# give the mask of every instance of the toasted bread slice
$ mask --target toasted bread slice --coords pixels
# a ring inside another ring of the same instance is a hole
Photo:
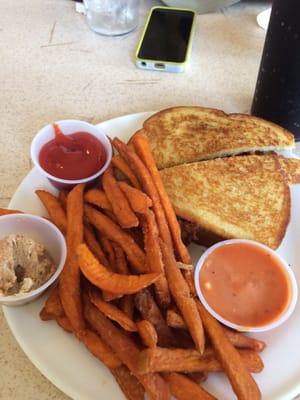
[[[289,184],[291,184],[300,183],[300,159],[294,158],[292,158],[278,157],[279,162],[282,169],[286,175],[286,179]]]
[[[294,136],[284,129],[272,123],[253,116],[238,114],[226,114],[222,111],[214,109],[199,107],[182,107],[168,108],[155,114],[144,122],[143,131],[148,137],[153,154],[159,169],[165,168],[186,163],[256,151],[268,151],[290,149],[294,147]]]
[[[212,233],[218,237],[225,239],[234,238],[243,238],[255,240],[265,244],[274,249],[278,247],[284,236],[290,217],[290,191],[283,174],[276,155],[243,155],[243,156],[224,158],[182,165],[162,170],[161,175],[168,194],[174,206],[177,216],[197,224],[201,228]]]

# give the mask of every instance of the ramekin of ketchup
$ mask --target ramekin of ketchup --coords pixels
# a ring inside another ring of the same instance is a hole
[[[79,183],[88,183],[92,182],[105,171],[111,161],[112,153],[111,143],[104,133],[97,127],[84,121],[74,120],[64,120],[47,125],[38,132],[34,138],[31,145],[31,157],[34,164],[42,174],[46,176],[54,186],[60,189],[65,188],[70,188]]]
[[[218,243],[206,250],[200,258],[196,266],[194,278],[197,293],[202,303],[211,314],[223,324],[240,331],[261,332],[269,330],[279,326],[290,317],[296,305],[298,292],[296,280],[290,267],[275,251],[260,243],[254,241],[241,239],[233,239]]]

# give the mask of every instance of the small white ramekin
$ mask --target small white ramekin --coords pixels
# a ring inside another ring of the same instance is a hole
[[[68,180],[56,177],[50,174],[41,167],[39,160],[39,155],[42,147],[48,142],[54,138],[54,133],[52,123],[42,128],[35,136],[31,144],[31,158],[34,164],[40,172],[42,174],[47,177],[54,186],[59,189],[70,189],[80,183],[91,183],[97,179],[108,167],[111,161],[112,155],[112,147],[110,141],[103,131],[94,125],[91,124],[84,121],[76,120],[63,120],[56,122],[66,136],[67,135],[77,132],[86,132],[96,137],[103,145],[106,153],[106,161],[102,168],[93,175],[83,179],[73,180]]]
[[[298,293],[297,283],[293,271],[284,259],[278,255],[275,251],[265,245],[251,240],[241,239],[230,239],[218,243],[208,248],[201,256],[196,265],[194,276],[194,281],[198,297],[208,312],[216,318],[221,323],[233,329],[244,332],[263,332],[268,331],[277,327],[284,323],[289,318],[293,312],[297,303]],[[284,312],[275,320],[265,325],[256,327],[251,327],[239,325],[225,319],[214,310],[207,302],[202,292],[200,285],[200,276],[202,267],[207,257],[217,248],[231,244],[235,244],[237,243],[246,243],[258,248],[261,248],[276,258],[286,272],[290,283],[291,292],[290,301]]]
[[[55,265],[56,269],[55,273],[40,287],[27,293],[18,294],[7,296],[0,296],[0,304],[8,306],[17,306],[29,303],[36,299],[50,286],[57,280],[64,266],[67,253],[66,243],[63,235],[56,226],[44,218],[28,214],[11,214],[0,217],[0,240],[11,234],[25,234],[44,245]]]

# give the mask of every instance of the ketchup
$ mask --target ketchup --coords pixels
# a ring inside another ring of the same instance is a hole
[[[106,153],[103,145],[96,137],[87,132],[77,132],[65,136],[57,124],[53,124],[55,138],[46,143],[41,149],[39,156],[39,161],[42,168],[50,174],[58,178],[72,180],[83,179],[93,175],[102,168],[106,160]]]

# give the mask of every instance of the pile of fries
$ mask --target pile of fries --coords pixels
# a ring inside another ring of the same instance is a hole
[[[170,399],[172,394],[178,400],[216,399],[200,385],[211,372],[222,372],[226,374],[238,399],[245,400],[261,399],[261,394],[251,374],[262,371],[263,364],[259,354],[265,347],[264,343],[222,326],[209,314],[196,297],[190,256],[181,239],[180,229],[172,206],[164,188],[145,136],[137,133],[128,146],[116,138],[111,142],[118,153],[96,187],[88,188],[78,184],[69,193],[61,192],[58,198],[45,191],[38,190],[36,193],[48,211],[50,218],[66,236],[68,252],[67,260],[57,286],[51,292],[40,314],[42,320],[55,320],[66,331],[72,333],[87,347],[89,351],[109,368],[126,396],[130,400],[143,400],[145,392],[151,400],[161,400]]]

